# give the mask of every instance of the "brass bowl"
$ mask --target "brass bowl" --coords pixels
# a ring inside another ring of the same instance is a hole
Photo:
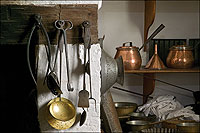
[[[146,115],[142,112],[133,112],[128,115],[131,117],[131,120],[141,120],[153,122],[156,120],[156,116],[154,115],[144,116]]]
[[[133,112],[137,109],[137,104],[136,103],[124,102],[115,102],[115,106],[118,116],[125,116]]]
[[[48,122],[53,128],[61,130],[67,129],[71,127],[74,123],[76,118],[76,110],[74,106],[71,101],[68,100],[64,98],[54,98],[56,99],[52,99],[47,105],[46,116]]]
[[[129,124],[127,125],[131,126],[132,133],[133,132],[138,132],[142,130],[142,129],[146,129],[154,126],[149,124],[151,122],[140,120],[133,120],[131,121],[127,121],[126,124]]]
[[[139,132],[143,133],[176,133],[176,129],[164,128],[154,127],[152,128],[144,129]]]
[[[199,133],[200,131],[200,123],[195,122],[193,123],[180,123],[176,125],[179,133]]]
[[[177,126],[175,125],[182,123],[192,123],[196,121],[192,120],[180,120],[176,119],[178,120],[169,120],[162,122],[162,127],[165,128],[177,129]]]

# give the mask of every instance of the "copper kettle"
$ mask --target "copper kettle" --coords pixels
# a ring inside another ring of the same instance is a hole
[[[121,56],[122,56],[124,65],[124,69],[127,70],[140,69],[142,61],[141,56],[139,52],[139,48],[135,46],[132,46],[132,42],[127,42],[123,43],[123,46],[115,48],[117,49],[117,51],[115,57],[114,57],[115,59]],[[126,46],[126,44],[129,44],[129,46]]]
[[[170,49],[170,51],[166,60],[167,66],[173,68],[190,68],[194,65],[194,61],[193,52],[192,53],[193,48],[191,46],[183,45],[175,45],[177,46],[172,46]]]

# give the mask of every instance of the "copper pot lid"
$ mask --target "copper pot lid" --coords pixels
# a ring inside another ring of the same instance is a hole
[[[123,46],[115,48],[118,50],[120,50],[124,51],[122,50],[126,51],[129,50],[127,51],[134,50],[138,51],[139,49],[139,47],[133,46],[132,47],[132,42],[127,42],[123,43]],[[129,46],[126,46],[126,44],[129,44]]]
[[[193,50],[193,47],[192,46],[182,45],[176,45],[174,46],[173,46],[169,49],[172,50],[176,50],[180,51],[189,50]]]

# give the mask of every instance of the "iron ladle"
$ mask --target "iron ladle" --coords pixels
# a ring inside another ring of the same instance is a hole
[[[53,68],[52,70],[50,66],[51,71],[47,76],[47,85],[48,87],[54,95],[58,95],[63,94],[60,88],[60,84],[59,83],[58,78],[55,71],[55,67],[57,59],[58,51],[58,47],[57,47],[55,59]]]

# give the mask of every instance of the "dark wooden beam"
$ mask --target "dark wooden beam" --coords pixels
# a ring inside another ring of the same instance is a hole
[[[61,19],[68,20],[72,21],[74,25],[73,29],[67,32],[68,42],[73,44],[78,43],[82,43],[82,32],[81,25],[83,21],[87,20],[91,22],[91,33],[92,43],[96,43],[98,39],[97,20],[97,14],[98,6],[94,4],[94,5],[90,4],[92,5],[63,5],[45,6],[23,5],[1,5],[1,16],[0,23],[1,25],[0,44],[27,44],[27,39],[33,24],[31,17],[35,14],[40,14],[42,17],[42,21],[49,35],[51,42],[51,44],[55,44],[56,30],[54,26],[55,19],[56,20],[60,18]],[[42,43],[46,43],[45,38],[39,38],[41,39],[39,43],[42,44]],[[60,16],[58,15],[61,14]]]

